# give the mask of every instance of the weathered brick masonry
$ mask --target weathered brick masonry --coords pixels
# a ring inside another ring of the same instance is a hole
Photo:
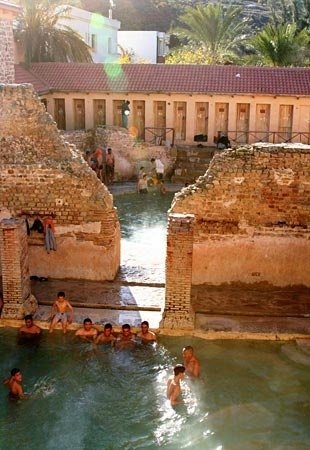
[[[0,83],[13,83],[15,78],[14,65],[14,58],[13,37],[13,33],[11,20],[5,20],[0,17]]]
[[[29,273],[28,246],[25,220],[13,219],[3,219],[0,223],[0,253],[2,257],[2,281],[4,305],[2,317],[9,318],[23,318],[25,314],[34,313],[37,307],[37,303],[35,299],[31,294]]]
[[[165,303],[165,308],[161,325],[167,328],[192,328],[194,319],[194,314],[191,307],[191,289],[192,267],[193,244],[194,216],[192,215],[175,214],[171,213],[169,216],[168,225],[167,249],[166,264],[166,280]]]
[[[310,146],[287,144],[274,146],[267,144],[258,144],[227,151],[214,157],[206,174],[198,179],[195,184],[184,189],[175,196],[171,211],[180,214],[192,214],[195,218],[193,234],[193,255],[191,284],[204,286],[228,284],[269,285],[284,287],[299,285],[310,286],[310,203]],[[166,276],[168,285],[172,272],[175,293],[180,289],[188,289],[184,285],[184,274],[182,270],[174,271],[175,264],[179,263],[178,244],[173,228],[168,227],[168,239],[170,256],[167,260]],[[191,316],[192,311],[176,293],[174,308],[178,310],[177,315]],[[166,310],[171,310],[169,295],[166,299]],[[188,243],[192,238],[188,231]],[[186,259],[183,266],[187,267]]]
[[[0,208],[13,216],[23,213],[31,219],[37,215],[42,218],[51,212],[56,215],[56,234],[58,247],[57,251],[47,254],[44,248],[42,236],[30,237],[29,257],[31,274],[61,278],[78,278],[102,280],[114,278],[119,266],[120,252],[120,235],[119,224],[112,198],[107,189],[97,178],[74,145],[70,145],[61,137],[51,116],[45,112],[44,105],[40,102],[31,85],[6,85],[1,88],[0,97]]]

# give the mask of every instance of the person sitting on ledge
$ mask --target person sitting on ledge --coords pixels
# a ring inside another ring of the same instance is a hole
[[[38,336],[40,335],[42,331],[41,328],[34,324],[33,320],[33,316],[31,314],[27,314],[24,318],[25,322],[25,326],[24,324],[19,330],[19,332],[21,335],[32,336]]]
[[[106,323],[104,326],[104,328],[103,332],[99,334],[95,341],[95,344],[109,344],[114,345],[116,339],[113,333],[113,329],[111,324],[110,323]]]
[[[231,147],[230,141],[225,133],[220,133],[220,136],[217,141],[217,148],[220,149],[226,149]]]
[[[98,330],[94,327],[90,318],[86,318],[83,322],[83,327],[77,330],[75,334],[75,335],[84,340],[90,341],[94,341],[96,339],[98,332]]]
[[[67,333],[67,328],[68,322],[72,324],[73,318],[73,308],[69,302],[65,297],[65,292],[61,291],[57,293],[57,298],[52,307],[52,319],[50,327],[48,332],[52,333],[57,323],[61,321],[62,325],[63,333]],[[68,311],[70,311],[70,316],[68,316]]]

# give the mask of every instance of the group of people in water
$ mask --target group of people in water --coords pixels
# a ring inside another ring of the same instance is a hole
[[[144,166],[141,166],[139,170],[138,177],[137,190],[139,194],[148,194],[148,188],[151,186],[157,185],[158,189],[161,194],[165,194],[167,192],[166,188],[164,184],[164,165],[161,161],[157,155],[156,159],[154,158],[151,159],[152,167],[151,171],[148,175],[145,171]]]
[[[82,326],[75,332],[75,336],[94,345],[103,344],[108,344],[119,350],[126,349],[133,349],[139,342],[146,343],[154,343],[158,340],[156,334],[150,330],[148,321],[142,321],[140,332],[134,333],[129,324],[123,324],[120,332],[114,331],[110,323],[105,324],[102,333],[93,325],[91,318],[85,318]],[[182,350],[183,360],[183,364],[178,364],[173,368],[174,373],[169,379],[167,383],[167,398],[172,406],[176,405],[181,402],[179,398],[181,393],[181,381],[184,377],[186,372],[191,378],[198,378],[200,375],[200,363],[194,353],[193,347],[187,346]],[[53,332],[58,322],[61,322],[63,334],[67,332],[68,324],[73,321],[73,307],[66,298],[64,292],[60,290],[52,307],[51,323],[49,329],[49,333]],[[14,400],[27,397],[23,390],[21,369],[13,368],[9,377],[3,381],[9,387],[9,397]],[[33,339],[37,338],[42,334],[42,329],[34,323],[32,315],[25,315],[25,324],[18,330],[21,337]]]

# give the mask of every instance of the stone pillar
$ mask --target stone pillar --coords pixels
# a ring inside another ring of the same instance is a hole
[[[3,219],[0,223],[0,249],[4,305],[2,314],[2,318],[19,319],[23,318],[25,313],[33,313],[36,308],[35,299],[31,296],[30,285],[28,254],[28,247],[26,227],[24,220],[11,218],[12,219]]]
[[[14,56],[13,35],[12,24],[10,20],[4,20],[0,18],[0,83],[14,83],[15,76],[14,67]]]
[[[191,302],[192,268],[194,226],[195,216],[191,214],[182,214],[170,213],[168,219],[167,253],[166,262],[166,281],[165,308],[160,327],[169,328],[190,329],[194,329],[194,313],[192,309]]]
[[[13,21],[14,19],[21,9],[21,7],[10,2],[2,1],[0,0],[0,84],[9,84],[14,83],[15,79],[14,60],[14,50],[13,27]]]

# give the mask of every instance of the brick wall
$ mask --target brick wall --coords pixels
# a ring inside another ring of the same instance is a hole
[[[194,320],[194,315],[191,306],[191,290],[192,268],[193,243],[194,215],[175,214],[171,213],[168,217],[167,252],[166,261],[166,279],[165,302],[165,308],[162,321],[161,326],[167,328],[176,328],[187,329],[193,328]]]
[[[0,19],[0,83],[13,83],[15,75],[14,70],[14,48],[12,24],[11,20]]]
[[[5,219],[0,222],[0,250],[2,261],[2,282],[4,302],[4,307],[2,316],[8,318],[23,318],[24,310],[24,304],[31,294],[30,289],[28,250],[27,236],[25,222],[20,219]]]
[[[0,180],[0,209],[8,211],[12,216],[23,214],[31,220],[37,216],[41,218],[51,213],[55,214],[57,246],[58,250],[48,255],[44,249],[42,236],[31,237],[29,250],[30,274],[62,278],[80,278],[101,280],[114,278],[119,266],[120,254],[120,232],[117,214],[113,206],[113,200],[107,189],[99,180],[84,160],[81,153],[74,145],[66,143],[60,135],[52,118],[45,111],[44,105],[40,101],[30,85],[6,85],[0,92]]]
[[[204,176],[199,178],[196,184],[183,189],[175,198],[172,207],[172,213],[193,213],[196,219],[194,229],[193,275],[192,280],[194,285],[205,284],[219,285],[225,283],[267,283],[277,286],[300,285],[310,286],[310,265],[305,263],[310,259],[310,147],[296,144],[283,145],[258,144],[252,147],[248,146],[224,152],[214,157],[208,170]]]

